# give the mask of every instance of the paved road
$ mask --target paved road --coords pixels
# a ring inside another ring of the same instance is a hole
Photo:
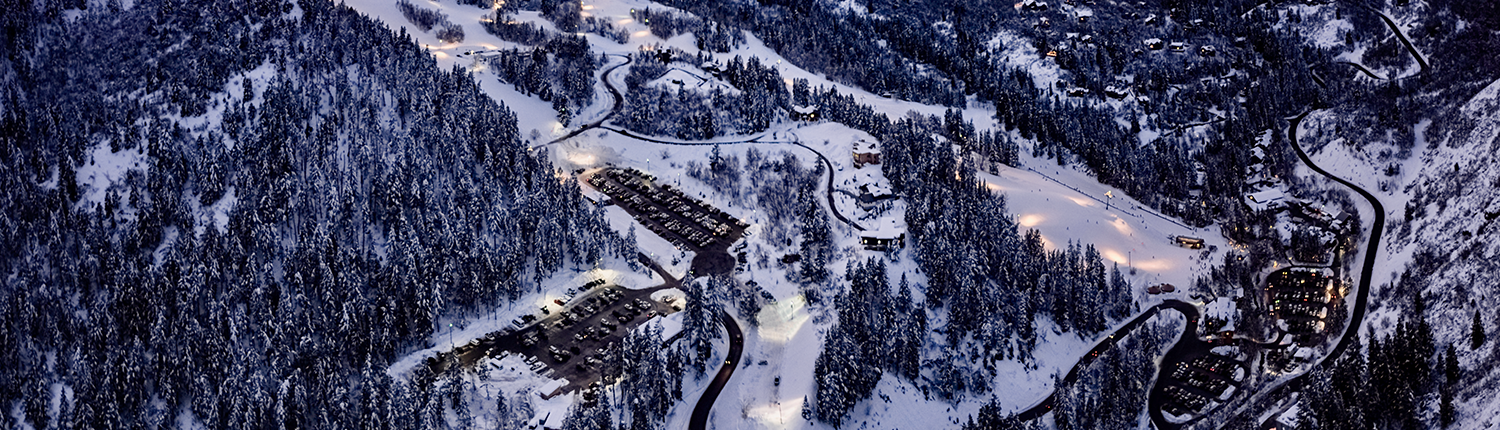
[[[866,230],[838,211],[833,195],[834,189],[834,169],[829,159],[820,152],[797,141],[765,141],[766,134],[735,141],[680,141],[659,139],[635,134],[628,131],[612,127],[604,126],[605,122],[611,119],[620,112],[623,106],[623,96],[608,77],[614,71],[633,62],[633,57],[621,56],[627,60],[623,63],[612,66],[601,73],[601,80],[613,98],[613,104],[610,112],[599,120],[585,125],[576,130],[549,142],[532,146],[531,150],[570,139],[592,129],[601,128],[633,139],[661,144],[685,146],[697,146],[752,143],[771,144],[793,144],[808,149],[818,156],[828,170],[827,185],[825,192],[830,210],[839,221],[859,231]]]
[[[720,368],[714,379],[699,400],[692,413],[689,426],[689,430],[702,430],[706,429],[707,420],[713,405],[735,370],[741,358],[743,347],[743,335],[738,325],[728,312],[720,310],[720,319],[729,334],[730,348],[725,362]]]
[[[1386,14],[1383,11],[1365,6],[1378,15],[1392,30],[1418,63],[1420,67],[1419,74],[1430,71],[1430,66],[1425,57],[1421,55],[1395,22]]]
[[[1343,64],[1352,66],[1356,68],[1363,73],[1373,79],[1380,80],[1386,80],[1386,78],[1378,76],[1372,71],[1361,64],[1353,62],[1347,61],[1338,61],[1334,64]]]
[[[1200,315],[1197,307],[1192,304],[1173,299],[1164,302],[1150,308],[1115,330],[1112,334],[1098,343],[1076,363],[1063,378],[1062,383],[1069,384],[1076,382],[1081,370],[1089,365],[1100,355],[1106,351],[1143,323],[1164,309],[1176,310],[1188,318],[1189,324],[1181,338],[1197,340],[1197,332],[1196,325]],[[1055,407],[1056,397],[1056,390],[1060,387],[1054,387],[1054,391],[1039,403],[1018,413],[1016,417],[1023,421],[1027,421],[1039,418],[1049,412]]]
[[[633,57],[614,54],[610,54],[625,58],[626,62],[612,66],[604,71],[601,75],[601,79],[609,92],[613,98],[613,104],[611,110],[603,117],[591,123],[585,125],[563,136],[543,144],[533,146],[529,149],[534,149],[573,138],[589,130],[596,128],[601,127],[604,122],[612,118],[621,110],[623,103],[623,98],[619,91],[615,88],[609,79],[609,75],[621,67],[629,64],[633,61]]]

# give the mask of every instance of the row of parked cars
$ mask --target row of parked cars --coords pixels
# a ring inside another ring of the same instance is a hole
[[[1210,354],[1185,362],[1177,363],[1169,377],[1174,380],[1220,399],[1228,398],[1236,381],[1243,377],[1242,366],[1239,362],[1219,355]],[[1163,407],[1163,411],[1174,415],[1183,416],[1205,412],[1205,407],[1215,400],[1197,392],[1174,385],[1168,387],[1163,391],[1170,397]]]
[[[608,169],[588,179],[591,185],[607,194],[618,203],[653,221],[645,224],[656,234],[667,239],[679,247],[686,245],[679,238],[698,248],[710,246],[728,236],[732,230],[731,221],[743,228],[748,225],[715,208],[704,204],[667,185],[658,186],[652,183],[653,178],[649,175],[634,169]]]

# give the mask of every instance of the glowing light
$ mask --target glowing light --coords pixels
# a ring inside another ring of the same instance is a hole
[[[797,334],[810,317],[805,311],[806,301],[803,296],[799,295],[764,307],[758,314],[756,319],[761,323],[760,336],[768,342],[779,345],[784,344]]]
[[[1037,225],[1046,219],[1043,216],[1038,214],[1028,214],[1023,216],[1019,218],[1018,222],[1021,226],[1026,227],[1033,227]]]
[[[1093,201],[1079,197],[1065,196],[1068,199],[1072,201],[1076,204],[1083,207],[1091,207],[1095,205]]]
[[[593,5],[584,5],[583,7],[582,5],[582,10],[592,10],[596,7]]]
[[[621,19],[615,22],[617,24],[621,25],[633,23],[634,21],[633,19],[629,18],[624,18],[626,19]]]
[[[446,53],[441,51],[437,51],[433,52],[434,57],[440,59],[448,58],[450,56]]]
[[[651,34],[649,30],[641,30],[643,31],[639,31],[632,34],[632,37],[643,37],[647,36]]]
[[[1114,221],[1110,223],[1117,231],[1123,235],[1129,235],[1133,234],[1133,228],[1127,223],[1122,218],[1116,217]]]
[[[1101,253],[1104,259],[1120,264],[1124,265],[1129,263],[1128,257],[1113,249],[1101,249]]]
[[[751,407],[745,412],[749,417],[757,421],[766,428],[784,429],[791,428],[789,424],[798,424],[802,423],[800,414],[802,409],[804,399],[799,397],[783,402],[775,402]]]
[[[597,162],[597,158],[594,154],[586,153],[573,153],[568,156],[568,161],[578,166],[592,166]]]

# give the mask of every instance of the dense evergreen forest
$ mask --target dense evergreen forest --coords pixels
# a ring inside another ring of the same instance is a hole
[[[540,280],[559,270],[586,269],[605,259],[634,256],[635,246],[611,232],[592,205],[584,204],[571,180],[560,181],[541,155],[528,153],[518,139],[514,115],[482,93],[463,70],[440,70],[413,40],[334,2],[139,0],[128,8],[95,6],[70,21],[59,10],[73,5],[9,0],[0,5],[4,18],[0,139],[0,250],[0,405],[20,405],[19,420],[35,427],[138,428],[173,422],[185,412],[213,428],[434,428],[447,397],[391,379],[383,371],[396,353],[423,345],[442,319],[532,291]],[[145,163],[102,191],[73,180],[80,169],[99,168],[100,154],[136,154]],[[222,126],[195,126],[202,117],[223,117]],[[233,205],[219,221],[209,207]],[[72,402],[51,402],[58,387]]]

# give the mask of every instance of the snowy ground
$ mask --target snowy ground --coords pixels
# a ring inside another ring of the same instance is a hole
[[[712,146],[678,146],[643,142],[598,129],[546,148],[557,168],[567,170],[606,166],[637,167],[751,224],[744,246],[772,258],[764,268],[752,259],[749,270],[736,276],[742,281],[753,280],[779,300],[758,315],[758,327],[739,321],[746,331],[743,364],[717,402],[711,421],[716,428],[825,428],[800,418],[803,399],[813,399],[813,364],[821,350],[824,333],[835,317],[828,304],[807,305],[799,285],[788,280],[787,266],[774,261],[794,247],[766,242],[767,215],[748,203],[751,199],[720,194],[684,174],[689,159],[705,164]],[[1196,230],[1154,213],[1115,189],[1101,185],[1082,172],[1023,155],[1023,169],[1003,168],[998,175],[982,175],[990,188],[1007,196],[1010,209],[1025,228],[1038,228],[1050,247],[1064,246],[1069,240],[1095,244],[1106,259],[1118,263],[1138,290],[1135,294],[1142,310],[1166,298],[1186,299],[1184,291],[1149,297],[1143,287],[1160,282],[1185,286],[1219,256],[1172,246],[1170,235],[1200,236],[1222,251],[1229,248],[1215,227]],[[569,132],[556,122],[549,104],[522,95],[483,70],[467,52],[516,46],[489,36],[477,22],[491,12],[474,7],[428,1],[415,4],[445,13],[451,22],[465,26],[466,42],[442,45],[432,34],[407,31],[431,50],[440,68],[467,67],[488,94],[517,112],[523,136],[537,135],[536,144]],[[952,404],[927,398],[911,383],[887,376],[878,384],[875,396],[855,406],[846,425],[851,428],[890,428],[953,427],[975,413],[989,395]],[[994,387],[1005,387],[997,397],[1005,411],[1032,406],[1050,393],[1054,374],[1065,372],[1097,340],[1057,333],[1044,321],[1035,363],[1029,367],[1013,360],[999,363]],[[874,138],[839,124],[778,124],[763,134],[765,141],[798,141],[825,155],[833,165],[835,189],[857,194],[861,183],[889,187],[876,165],[855,169],[849,156],[852,143]],[[886,98],[834,82],[786,62],[752,35],[747,43],[728,53],[712,54],[723,63],[736,56],[760,58],[763,64],[775,64],[789,84],[793,78],[807,78],[813,87],[831,86],[895,119],[913,111],[926,115],[941,115],[947,108]],[[599,274],[561,274],[515,305],[498,308],[483,317],[461,318],[434,336],[433,344],[462,343],[505,326],[515,317],[534,310],[568,287],[579,285]],[[631,33],[631,41],[624,46],[591,34],[587,36],[596,52],[627,55],[643,45],[663,45],[697,53],[691,37],[658,38],[628,17],[630,8],[670,9],[639,0],[585,1],[584,16],[606,17]],[[608,223],[622,235],[634,225],[639,247],[675,275],[684,273],[693,255],[676,249],[635,222],[622,209],[606,209]],[[546,381],[501,360],[488,376],[496,381],[477,384],[480,393],[542,391]],[[1028,44],[997,39],[1009,57],[1038,76],[1037,85],[1051,87],[1061,76],[1054,63],[1041,59]],[[891,256],[859,248],[855,231],[831,219],[836,242],[834,269],[836,276],[848,261]],[[818,157],[806,148],[784,143],[723,144],[722,152],[743,158],[750,144],[771,157],[782,151],[793,153],[810,169]],[[684,428],[692,406],[708,381],[689,378],[683,387],[685,400],[669,412],[667,427]],[[408,25],[391,0],[355,0],[349,4],[396,27]],[[882,217],[866,217],[846,194],[837,193],[839,212],[866,225],[881,218],[901,220],[904,207],[898,203]],[[926,284],[906,250],[887,261],[893,280],[905,273],[913,284]],[[994,129],[993,110],[986,104],[972,103],[963,113],[979,130]],[[437,345],[400,359],[388,372],[399,376],[446,346]],[[602,116],[610,104],[608,92],[599,85],[594,105],[578,113],[579,123]],[[657,282],[627,271],[616,261],[605,270],[629,286],[650,286]],[[674,78],[694,87],[705,73],[685,66],[658,83],[666,85]],[[534,418],[551,412],[555,419],[567,405],[536,403]],[[533,14],[521,13],[514,18],[551,26]],[[726,136],[719,141],[742,140],[746,137]],[[721,342],[716,353],[721,358],[726,345]],[[819,177],[820,192],[827,182]]]

